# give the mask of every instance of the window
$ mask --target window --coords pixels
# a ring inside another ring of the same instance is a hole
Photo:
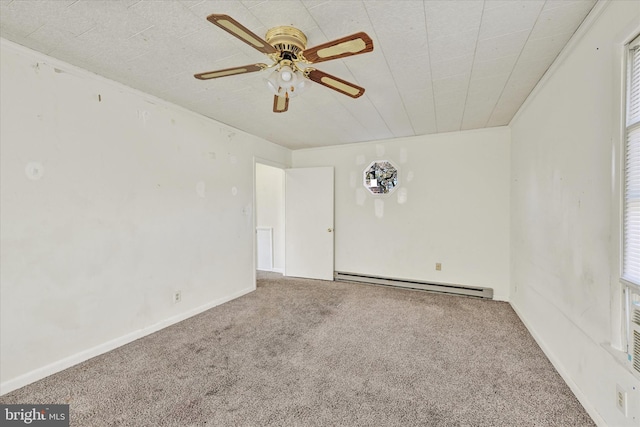
[[[626,113],[625,130],[626,142],[624,164],[624,192],[623,249],[622,280],[640,286],[640,36],[639,36],[629,44],[627,68]]]

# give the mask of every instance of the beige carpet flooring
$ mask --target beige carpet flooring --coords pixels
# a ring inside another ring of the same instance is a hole
[[[512,426],[593,426],[594,424],[507,303],[377,286],[286,278],[272,273],[260,273],[257,291],[1,397],[0,403],[70,403],[72,426]]]

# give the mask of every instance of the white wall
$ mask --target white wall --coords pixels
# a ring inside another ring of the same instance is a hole
[[[575,40],[543,85],[536,90],[512,123],[511,192],[512,304],[575,393],[599,424],[614,426],[638,425],[640,418],[625,418],[616,408],[616,383],[628,390],[633,414],[640,417],[640,384],[607,349],[619,328],[617,280],[618,273],[617,250],[617,183],[611,178],[619,175],[611,158],[617,159],[619,153],[621,52],[623,43],[640,29],[640,2],[613,1],[606,8],[596,7],[602,13],[581,38]]]
[[[259,163],[256,163],[256,215],[257,227],[271,227],[273,230],[273,271],[284,273],[284,268],[285,245],[284,234],[284,223],[285,219],[284,210],[284,172],[282,169]]]
[[[510,132],[507,127],[415,137],[368,143],[294,151],[292,157],[293,167],[333,166],[335,170],[335,269],[339,271],[368,274],[390,277],[487,287],[494,289],[496,299],[507,300],[509,291],[509,149]],[[399,187],[389,195],[373,196],[362,186],[363,172],[370,162],[381,159],[392,160],[400,170]],[[442,263],[442,271],[435,271],[435,265]]]
[[[214,305],[254,289],[253,212],[254,156],[288,165],[290,151],[185,110],[2,40],[0,47],[1,99],[0,235],[1,263],[0,379],[3,393]],[[182,290],[182,302],[175,305],[171,299],[175,290]]]

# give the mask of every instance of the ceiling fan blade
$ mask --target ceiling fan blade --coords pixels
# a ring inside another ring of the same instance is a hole
[[[365,32],[360,32],[335,40],[304,50],[301,54],[309,63],[316,63],[369,52],[373,51],[373,41]]]
[[[268,67],[266,64],[259,63],[257,64],[252,64],[244,66],[206,72],[195,74],[194,77],[201,80],[205,80],[233,75],[242,74],[260,71]]]
[[[224,30],[261,52],[268,55],[277,53],[277,50],[263,39],[252,32],[232,18],[227,15],[221,14],[212,14],[207,17],[207,20]]]
[[[318,70],[312,69],[304,74],[311,80],[317,83],[337,91],[353,98],[359,98],[365,91],[365,89],[352,83],[346,81],[339,78]]]
[[[280,113],[288,111],[289,99],[288,97],[281,97],[277,95],[274,95],[274,99],[273,110],[274,113]]]

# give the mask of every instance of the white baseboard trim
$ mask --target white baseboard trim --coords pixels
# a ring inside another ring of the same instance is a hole
[[[527,320],[514,302],[510,302],[511,306],[544,353],[576,397],[581,404],[598,427],[608,427],[607,423],[593,406],[581,390],[569,375],[564,367],[546,344],[545,342]]]
[[[257,268],[258,271],[271,272],[282,274],[284,274],[284,269],[278,268],[264,269],[266,268]]]
[[[256,287],[249,287],[235,293],[215,300],[208,303],[171,317],[146,327],[67,357],[4,382],[0,384],[0,396],[5,394],[85,361],[129,343],[133,341],[153,333],[203,312],[214,307],[254,291]]]
[[[493,298],[493,300],[497,301],[506,302],[510,302],[510,300],[509,295],[500,293],[494,293]]]

